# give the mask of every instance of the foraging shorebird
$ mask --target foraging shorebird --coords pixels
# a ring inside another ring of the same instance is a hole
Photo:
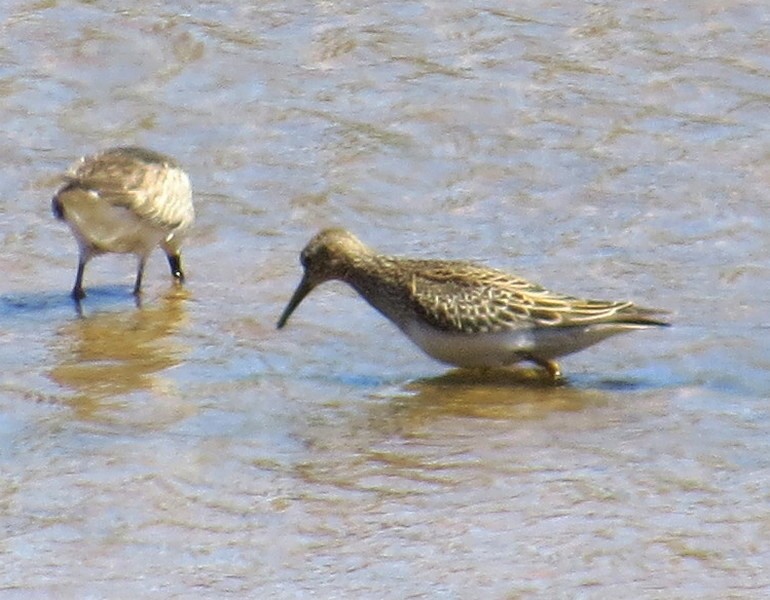
[[[79,261],[72,296],[77,300],[84,298],[83,277],[86,264],[92,257],[105,253],[129,253],[137,256],[138,264],[133,294],[139,296],[145,264],[154,247],[160,245],[165,252],[174,278],[179,282],[185,280],[181,265],[181,241],[194,220],[191,186],[187,175],[174,159],[153,151],[137,147],[117,147],[81,159],[73,165],[64,177],[65,183],[56,193],[52,202],[52,210],[57,219],[66,221],[76,238],[79,248]]]
[[[350,285],[371,305],[391,321],[422,350],[435,359],[455,366],[491,368],[508,366],[521,361],[531,361],[544,368],[554,381],[562,377],[559,365],[554,359],[583,349],[616,334],[668,324],[654,316],[664,311],[639,307],[628,301],[587,300],[552,292],[516,276],[469,262],[442,260],[424,260],[394,257],[377,253],[343,228],[321,230],[307,245],[300,255],[304,276],[277,323],[279,329],[284,326],[292,313],[311,290],[325,281],[340,280]]]

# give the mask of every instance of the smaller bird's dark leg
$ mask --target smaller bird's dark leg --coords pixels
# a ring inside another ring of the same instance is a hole
[[[181,265],[181,254],[179,253],[174,254],[170,253],[167,253],[167,257],[171,272],[172,275],[177,282],[182,283],[184,282],[185,278]]]
[[[86,294],[83,288],[83,284],[84,270],[87,262],[87,258],[85,258],[81,255],[79,259],[75,283],[71,293],[72,298],[77,302],[85,298]]]
[[[140,256],[138,259],[137,273],[134,287],[133,294],[138,297],[141,292],[141,287],[144,269],[146,260],[146,256]]]
[[[559,366],[557,362],[553,360],[530,355],[526,358],[532,362],[545,369],[553,382],[558,382],[562,380],[562,374]]]

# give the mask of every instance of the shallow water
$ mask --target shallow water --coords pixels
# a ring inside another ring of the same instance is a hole
[[[639,3],[489,2],[482,5],[385,0],[370,8],[351,2],[289,2],[134,3],[126,9],[107,2],[5,2],[0,9],[0,108],[5,135],[0,140],[0,519],[3,529],[0,587],[3,597],[219,597],[762,598],[770,594],[770,358],[770,205],[767,201],[770,106],[770,9],[762,2]],[[632,299],[671,310],[675,328],[619,337],[562,361],[568,386],[541,386],[527,371],[486,377],[449,370],[424,356],[378,314],[339,283],[311,293],[280,333],[274,324],[300,277],[297,253],[318,227],[345,225],[377,249],[400,255],[476,259],[576,295]],[[148,264],[141,308],[130,298],[134,260],[106,256],[89,264],[82,317],[67,297],[75,275],[76,247],[66,227],[50,218],[57,175],[82,153],[132,142],[178,157],[192,177],[199,220],[184,253],[188,286],[174,289],[160,252]]]

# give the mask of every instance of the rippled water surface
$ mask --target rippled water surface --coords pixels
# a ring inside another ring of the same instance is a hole
[[[478,2],[387,0],[379,2],[21,2],[0,6],[0,465],[1,597],[542,598],[762,598],[770,596],[770,202],[770,9],[766,2]],[[328,284],[311,294],[280,333],[274,324],[300,277],[298,252],[320,226],[347,226],[372,246],[397,255],[476,259],[572,294],[637,301],[671,310],[675,328],[620,337],[563,360],[567,386],[540,385],[527,373],[477,375],[450,370],[421,354],[388,322],[341,284]],[[82,317],[67,298],[75,275],[76,246],[68,230],[49,215],[57,175],[82,153],[130,142],[178,157],[192,177],[199,218],[184,254],[189,282],[174,290],[160,251],[150,259],[141,308],[130,297],[135,262],[129,257],[102,257],[89,264]]]

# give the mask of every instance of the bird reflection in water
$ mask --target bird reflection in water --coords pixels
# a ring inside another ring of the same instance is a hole
[[[186,320],[185,301],[189,294],[181,287],[169,291],[158,304],[130,310],[98,313],[71,321],[60,330],[55,342],[58,360],[50,374],[51,378],[63,387],[76,392],[66,400],[80,418],[86,420],[101,420],[106,417],[109,408],[117,408],[126,403],[129,396],[144,392],[153,397],[175,397],[173,382],[162,376],[167,370],[180,364],[186,352],[186,348],[173,337]]]
[[[604,402],[606,397],[601,391],[581,389],[565,386],[555,387],[544,382],[537,369],[515,369],[485,370],[458,369],[450,371],[438,377],[416,380],[405,386],[405,395],[396,403],[404,412],[425,417],[446,416],[518,420],[543,418],[554,412],[577,412]]]

